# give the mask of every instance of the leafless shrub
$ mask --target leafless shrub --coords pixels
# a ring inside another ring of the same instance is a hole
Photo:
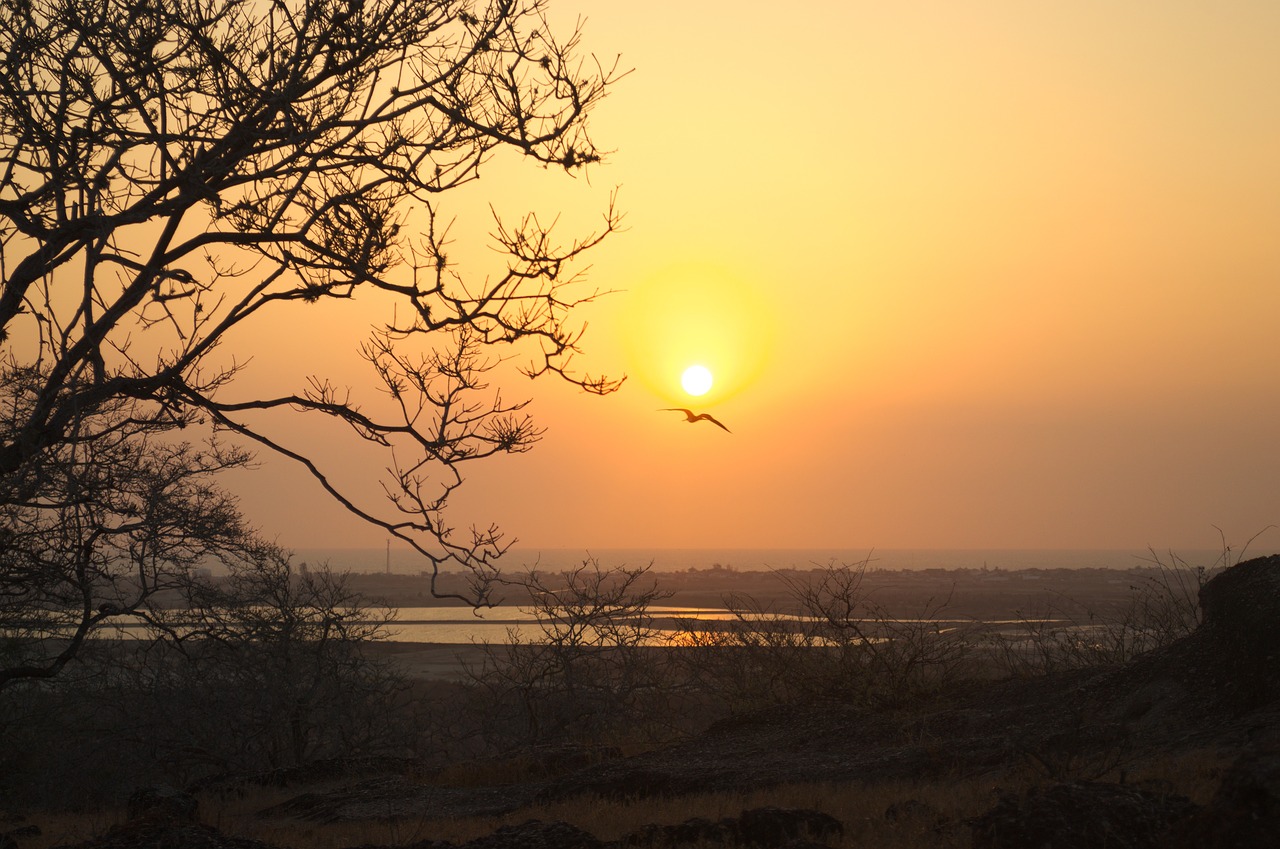
[[[200,587],[189,599],[180,626],[160,634],[130,661],[122,685],[139,696],[155,720],[146,733],[152,747],[170,763],[184,765],[190,770],[244,772],[301,765],[317,759],[370,754],[394,747],[397,728],[391,709],[405,682],[389,665],[368,655],[369,644],[384,639],[393,611],[371,605],[347,587],[345,576],[322,567],[299,572],[283,554],[253,569],[235,569],[225,579]],[[174,710],[175,703],[189,710]]]
[[[1138,754],[1120,725],[1107,719],[1089,699],[1082,699],[1066,706],[1064,720],[1053,734],[1033,740],[1025,739],[1019,741],[1019,747],[1027,765],[1039,779],[1055,782],[1078,781],[1097,781],[1116,774],[1132,765]]]
[[[1108,607],[1083,604],[1065,596],[1050,597],[1037,608],[1018,615],[1014,622],[989,627],[983,640],[996,667],[1004,673],[1023,676],[1051,674],[1062,670],[1127,663],[1139,655],[1170,644],[1191,634],[1200,624],[1199,590],[1215,575],[1245,558],[1251,543],[1268,528],[1250,538],[1240,550],[1235,553],[1220,530],[1221,554],[1209,565],[1194,565],[1172,551],[1163,557],[1152,548],[1146,565],[1129,571],[1129,592],[1122,602]]]
[[[0,753],[6,764],[0,789],[39,805],[75,805],[112,798],[118,788],[159,781],[181,784],[221,774],[246,774],[297,766],[323,759],[400,753],[413,731],[404,680],[390,665],[368,654],[370,644],[384,637],[388,611],[368,604],[347,587],[345,577],[322,568],[300,573],[278,549],[272,558],[187,587],[185,603],[166,610],[151,632],[91,641],[92,648],[53,680],[23,682],[0,694],[0,713],[13,722],[0,722]],[[68,760],[66,750],[80,753]]]
[[[681,671],[680,679],[697,688],[702,695],[734,711],[752,709],[766,705],[786,702],[795,694],[797,682],[813,677],[800,667],[817,659],[807,649],[814,648],[811,636],[799,627],[794,616],[777,611],[748,596],[730,595],[723,599],[733,618],[726,622],[706,623],[694,619],[679,620],[679,628],[670,638],[680,648],[672,657]]]
[[[139,403],[121,398],[67,424],[68,438],[45,451],[18,473],[0,475],[0,690],[24,681],[46,680],[59,674],[101,632],[122,624],[163,626],[170,604],[190,589],[200,570],[216,566],[243,570],[268,559],[273,553],[239,512],[235,499],[216,484],[218,473],[250,464],[249,454],[213,439],[202,445],[166,438],[162,429],[139,425]],[[15,437],[27,412],[38,405],[42,372],[0,361],[0,441]]]
[[[855,564],[831,563],[807,575],[778,574],[790,593],[790,607],[784,611],[765,608],[750,598],[726,597],[733,619],[721,628],[687,621],[674,640],[697,650],[678,655],[687,667],[686,678],[702,682],[705,690],[732,710],[815,698],[881,705],[899,703],[952,682],[968,661],[970,643],[968,628],[942,620],[949,600],[932,599],[910,617],[897,616],[875,601],[863,586],[869,559]]]
[[[514,583],[516,597],[526,601],[534,617],[530,629],[511,629],[507,645],[487,645],[484,663],[469,671],[490,713],[485,732],[498,748],[552,745],[586,740],[600,742],[644,737],[661,724],[662,713],[654,707],[664,699],[664,679],[650,607],[671,594],[658,589],[647,567],[605,567],[589,558],[581,566],[553,576],[532,569]]]

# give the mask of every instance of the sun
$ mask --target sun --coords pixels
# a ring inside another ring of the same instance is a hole
[[[713,376],[709,369],[703,365],[695,364],[686,368],[681,377],[681,384],[686,393],[693,396],[703,396],[711,389],[713,382]]]
[[[629,285],[619,317],[619,337],[626,360],[626,372],[668,407],[697,398],[699,403],[722,403],[748,390],[767,368],[776,344],[779,321],[771,298],[764,295],[777,287],[756,280],[751,272],[690,261],[650,272],[639,271],[633,285]],[[690,369],[695,363],[708,371],[712,379],[702,390],[690,385]]]

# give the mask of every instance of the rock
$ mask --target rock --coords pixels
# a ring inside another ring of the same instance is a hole
[[[1184,797],[1153,792],[1126,785],[1079,782],[1033,789],[1021,797],[1006,796],[989,812],[970,820],[973,849],[1094,849],[1103,845],[1110,849],[1166,849],[1165,836],[1172,826],[1195,812],[1196,806]]]
[[[737,819],[741,843],[746,846],[756,846],[770,849],[800,838],[814,838],[820,840],[837,839],[843,835],[843,824],[837,819],[819,811],[806,809],[785,809],[766,807],[744,811]]]
[[[33,824],[21,826],[0,833],[0,849],[18,849],[21,845],[20,840],[24,841],[28,838],[42,837],[42,831],[39,826]]]
[[[459,847],[446,841],[424,840],[402,846],[394,847],[370,844],[362,844],[347,849],[605,849],[605,845],[591,834],[568,823],[559,821],[545,822],[537,820],[531,820],[519,825],[502,827],[491,834],[468,842]]]
[[[303,794],[258,812],[261,817],[292,817],[319,823],[379,819],[497,816],[510,812],[532,802],[540,789],[537,785],[515,785],[492,787],[449,787],[422,785],[402,777],[371,779],[328,791]]]
[[[622,847],[638,849],[675,849],[690,845],[729,845],[737,842],[739,833],[737,820],[725,819],[716,822],[700,817],[694,817],[673,825],[660,825],[652,824],[623,837],[619,842]]]
[[[127,803],[127,816],[129,820],[147,819],[175,823],[195,823],[199,803],[188,793],[169,786],[157,785],[137,789],[130,796]]]
[[[531,820],[519,825],[503,827],[489,835],[463,844],[463,849],[604,849],[604,844],[591,834],[568,823],[558,821],[546,822]]]
[[[1199,601],[1205,627],[1239,635],[1246,639],[1261,641],[1271,652],[1280,647],[1280,633],[1274,627],[1275,618],[1280,614],[1280,554],[1243,561],[1222,571],[1207,582],[1200,590]]]
[[[70,846],[63,846],[58,849],[277,849],[271,845],[256,840],[226,836],[209,826],[163,822],[152,819],[140,819],[112,829],[100,837]]]
[[[20,840],[42,836],[42,831],[37,825],[21,825],[0,831],[0,849],[20,849]],[[0,810],[0,825],[12,825],[25,822],[26,816],[19,814]]]
[[[1168,845],[1177,849],[1266,849],[1275,846],[1280,829],[1280,748],[1272,747],[1261,751],[1247,753],[1238,758],[1227,771],[1213,800],[1187,823],[1171,831]]]
[[[1280,629],[1274,624],[1280,620],[1280,554],[1242,562],[1219,573],[1201,588],[1199,597],[1203,623],[1197,632],[1211,652],[1212,664],[1210,669],[1212,685],[1237,708],[1261,705],[1280,695]]]
[[[664,827],[666,840],[661,845],[676,847],[691,844],[713,843],[726,844],[736,841],[738,836],[738,823],[730,818],[714,822],[705,818],[695,817],[673,826]]]
[[[906,800],[894,802],[887,806],[883,816],[886,821],[894,823],[917,822],[926,823],[932,826],[941,823],[945,818],[938,809],[926,802],[912,798]]]
[[[683,847],[726,846],[742,846],[775,849],[785,846],[791,849],[801,849],[805,846],[822,846],[811,839],[826,840],[838,839],[843,833],[843,825],[833,817],[815,810],[765,807],[743,811],[739,817],[722,819],[718,821],[697,817],[672,825],[649,825],[622,838],[618,844],[629,849],[679,849]]]
[[[352,780],[380,776],[404,777],[420,773],[424,768],[421,760],[416,758],[381,756],[359,756],[319,759],[295,766],[278,768],[251,774],[223,774],[206,777],[188,786],[188,792],[203,793],[212,792],[224,797],[243,797],[254,787],[282,787],[340,780]]]
[[[1280,650],[1280,633],[1274,627],[1275,618],[1280,616],[1280,554],[1243,562],[1222,571],[1207,582],[1200,590],[1199,601],[1202,613],[1202,627],[1218,636],[1229,636],[1242,644],[1253,644],[1262,654],[1273,655]]]
[[[440,841],[425,839],[409,844],[405,844],[393,847],[382,844],[360,844],[356,846],[345,847],[348,849],[459,849],[456,845],[447,841]]]

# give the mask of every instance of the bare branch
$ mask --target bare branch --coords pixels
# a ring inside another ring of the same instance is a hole
[[[0,428],[0,507],[54,509],[64,495],[37,471],[59,467],[69,446],[98,445],[112,433],[139,447],[165,444],[179,427],[223,428],[303,466],[342,506],[421,551],[433,568],[452,561],[472,570],[476,602],[485,602],[494,579],[492,562],[509,544],[493,526],[456,536],[448,509],[466,462],[529,450],[542,435],[520,400],[508,401],[496,384],[506,366],[532,376],[552,373],[600,395],[621,382],[573,370],[584,328],[572,322],[574,308],[602,294],[583,285],[581,260],[621,224],[611,198],[598,231],[562,242],[535,214],[491,234],[504,262],[493,272],[463,275],[449,263],[440,202],[448,191],[478,179],[482,165],[503,150],[574,173],[603,158],[587,128],[590,113],[623,74],[615,63],[583,60],[577,30],[556,36],[545,15],[546,0],[276,0],[119,0],[107,3],[32,0],[0,7],[0,354],[25,381]],[[273,396],[235,395],[247,358],[218,360],[220,346],[316,301],[344,301],[375,294],[393,303],[391,315],[356,354],[370,366],[381,396],[361,399],[322,376]],[[284,436],[269,436],[254,418],[268,409],[340,421],[359,439],[388,449],[382,504],[363,503],[337,487],[323,457],[306,456]]]

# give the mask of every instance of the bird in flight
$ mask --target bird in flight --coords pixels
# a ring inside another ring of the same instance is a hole
[[[661,408],[661,411],[672,411],[681,412],[685,414],[688,423],[694,423],[700,420],[706,420],[718,426],[728,432],[732,433],[723,423],[707,413],[695,414],[690,410],[686,408]]]

